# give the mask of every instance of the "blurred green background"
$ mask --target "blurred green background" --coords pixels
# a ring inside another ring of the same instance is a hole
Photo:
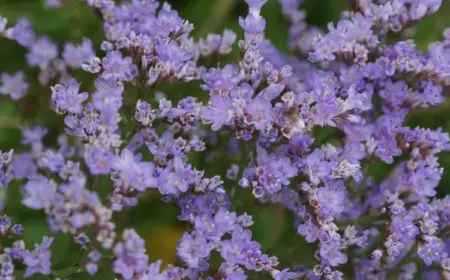
[[[57,135],[63,131],[63,120],[48,109],[50,89],[40,86],[37,82],[38,69],[27,69],[24,56],[25,50],[13,42],[0,38],[0,72],[13,73],[24,68],[29,79],[30,85],[29,93],[19,104],[11,101],[8,97],[0,96],[0,149],[4,151],[14,148],[16,152],[24,151],[19,143],[20,133],[15,124],[28,125],[40,123],[50,129],[45,141],[50,146],[55,145]],[[85,3],[75,0],[65,0],[65,9],[46,9],[40,0],[0,0],[0,15],[8,18],[12,25],[21,15],[29,18],[38,34],[45,34],[58,43],[61,49],[65,41],[80,42],[83,37],[89,37],[97,48],[103,39],[102,21],[93,15]],[[264,249],[267,253],[279,256],[282,264],[288,268],[302,263],[307,266],[313,266],[312,248],[296,234],[293,217],[279,206],[270,206],[256,204],[247,190],[236,188],[233,198],[236,210],[254,215],[255,223],[252,228],[256,240],[262,243]],[[152,193],[145,196],[137,207],[118,215],[119,228],[133,227],[146,239],[148,252],[152,260],[163,259],[165,264],[174,263],[176,242],[187,227],[185,223],[176,222],[177,211],[176,207],[163,203],[158,195]],[[173,0],[169,3],[180,12],[181,16],[195,25],[194,36],[204,36],[210,32],[221,33],[224,28],[234,29],[241,38],[242,32],[237,23],[238,16],[245,16],[248,8],[243,0]],[[24,208],[20,203],[20,188],[23,182],[13,182],[7,190],[0,190],[6,213],[14,218],[14,222],[23,224],[25,230],[23,235],[28,245],[39,242],[44,234],[49,234],[43,213]],[[429,43],[440,39],[442,32],[446,26],[450,26],[450,2],[445,0],[443,6],[439,12],[420,23],[417,27],[415,38],[420,49],[426,50]],[[304,6],[307,11],[307,21],[323,29],[329,21],[337,21],[342,10],[347,8],[345,0],[306,0]],[[283,51],[288,51],[286,26],[282,16],[280,6],[276,0],[269,0],[262,12],[267,21],[266,37]],[[443,127],[445,131],[450,132],[450,102],[428,110],[417,110],[409,116],[409,125],[434,128]],[[79,248],[72,244],[71,236],[66,234],[57,234],[52,251],[54,271],[63,269],[75,263],[80,253]],[[239,155],[229,156],[225,151],[229,135],[222,133],[217,135],[215,146],[218,150],[215,161],[220,162],[207,170],[207,175],[216,174],[224,175],[230,164],[239,161]],[[164,91],[170,99],[178,99],[185,95],[194,95],[202,99],[207,98],[207,93],[198,90],[198,81],[190,85],[157,87],[146,94],[153,94],[159,90]],[[370,167],[370,174],[380,181],[392,167],[384,164],[376,164]],[[82,90],[92,89],[92,76],[81,72],[75,76],[82,84]],[[443,196],[450,191],[450,173],[446,171],[439,187],[439,195]],[[89,187],[105,193],[111,186],[110,178],[100,178],[99,184]],[[192,163],[199,168],[205,167],[205,154],[192,156]],[[450,168],[450,154],[441,154],[440,163],[446,170]],[[109,271],[103,271],[93,279],[114,279]],[[238,55],[236,51],[222,60],[221,65],[229,61],[235,61]],[[84,273],[68,277],[68,279],[88,279]],[[227,188],[235,188],[235,182],[226,181]],[[49,279],[38,276],[30,279]]]

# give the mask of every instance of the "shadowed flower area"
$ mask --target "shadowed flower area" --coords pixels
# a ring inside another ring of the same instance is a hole
[[[443,0],[149,0],[0,0],[0,280],[26,279],[223,280],[267,279],[337,280],[344,279],[450,279],[450,98],[450,1]]]

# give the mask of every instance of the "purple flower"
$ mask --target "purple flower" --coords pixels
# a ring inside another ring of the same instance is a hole
[[[267,0],[246,0],[246,2],[249,6],[250,9],[260,10],[262,7],[263,6],[266,4]]]
[[[36,144],[41,143],[43,137],[47,134],[48,130],[38,125],[31,127],[24,127],[22,133],[23,134],[23,138],[21,142],[23,144]]]
[[[30,53],[26,54],[28,64],[31,66],[40,66],[45,68],[49,63],[50,61],[58,56],[58,51],[57,47],[54,42],[52,42],[49,38],[45,37],[41,37],[32,44],[30,48]]]
[[[82,43],[78,45],[75,45],[71,43],[66,43],[63,50],[62,55],[67,65],[73,68],[80,68],[82,64],[87,63],[92,59],[96,57],[94,51],[92,47],[92,42],[88,39],[84,38]]]
[[[14,276],[14,267],[13,260],[10,256],[6,254],[2,254],[1,256],[0,254],[0,261],[2,265],[1,268],[0,273],[0,277],[6,280],[11,280],[15,279]],[[9,249],[7,248],[6,248],[5,251]]]
[[[95,147],[94,148],[87,150],[85,156],[86,160],[86,164],[87,164],[91,173],[91,174],[95,175],[104,174],[108,174],[110,171],[110,165],[113,158],[113,155],[108,151],[101,148]]]
[[[424,236],[425,242],[420,244],[417,250],[418,256],[422,259],[425,264],[429,266],[430,265],[434,262],[437,262],[441,260],[443,256],[447,256],[444,250],[444,244],[442,240],[436,237],[432,236]]]
[[[190,183],[196,180],[197,175],[181,158],[177,157],[174,160],[173,165],[164,169],[161,173],[158,178],[158,186],[159,190],[162,194],[166,194],[177,195],[183,193],[187,191]]]
[[[64,85],[58,84],[52,88],[52,99],[55,103],[56,107],[56,111],[61,114],[68,112],[74,114],[81,113],[83,108],[82,103],[88,98],[88,94],[84,92],[79,94],[79,84],[73,79],[68,85]]]
[[[217,94],[221,94],[230,92],[243,78],[236,65],[225,65],[223,69],[217,69],[213,68],[208,70],[209,71],[204,70],[201,72],[201,76],[202,80],[206,83],[200,86],[203,90],[207,90],[211,92],[212,95]]]
[[[222,263],[219,269],[220,273],[220,275],[223,275],[223,279],[228,280],[244,280],[248,279],[243,269],[238,266],[228,265],[226,262]]]
[[[106,52],[112,51],[114,49],[114,45],[111,42],[107,41],[102,41],[101,46],[101,50],[105,51]]]
[[[63,167],[64,167],[65,163],[64,157],[60,153],[49,149],[50,150],[46,150],[38,160],[38,166],[41,168],[46,168],[50,170],[51,172],[56,173],[60,172]]]
[[[232,102],[229,97],[220,95],[212,95],[210,101],[210,105],[202,110],[202,117],[203,121],[207,124],[211,124],[211,129],[214,131],[218,131],[223,125],[230,126],[234,117],[234,114]]]
[[[327,243],[323,242],[321,243],[319,251],[320,252],[320,256],[332,266],[336,266],[340,264],[343,264],[347,262],[347,256],[341,252],[340,243],[339,241],[333,241],[335,240],[332,241]]]
[[[183,26],[183,21],[180,17],[177,11],[171,9],[169,5],[164,5],[157,17],[152,26],[152,33],[157,34],[160,36],[166,36],[170,34],[170,32],[174,32],[180,30]]]
[[[425,52],[419,50],[413,41],[389,34],[399,32],[438,10],[442,0],[349,1],[351,7],[336,24],[330,23],[326,34],[307,22],[301,0],[279,0],[288,28],[291,55],[283,53],[264,37],[266,22],[260,11],[268,0],[245,0],[250,12],[238,22],[245,32],[239,42],[240,58],[229,64],[208,69],[209,57],[230,54],[237,35],[228,30],[197,40],[189,34],[194,28],[166,3],[161,5],[156,1],[85,0],[104,21],[105,40],[100,47],[107,54],[102,60],[97,57],[89,38],[78,44],[66,43],[60,58],[57,45],[46,37],[37,37],[27,19],[19,19],[14,27],[6,29],[6,20],[0,16],[0,35],[26,47],[28,65],[39,67],[41,84],[59,78],[59,83],[51,89],[56,112],[64,114],[65,132],[75,138],[58,137],[57,147],[44,147],[43,138],[48,131],[38,126],[24,128],[22,144],[31,144],[31,151],[20,154],[0,153],[0,186],[6,186],[11,178],[24,180],[21,200],[26,207],[44,212],[51,231],[73,232],[76,242],[84,247],[94,240],[100,244],[105,257],[95,250],[91,251],[79,268],[94,276],[100,269],[100,261],[113,253],[111,270],[118,278],[131,280],[206,279],[245,280],[247,271],[263,272],[278,280],[298,278],[336,280],[352,277],[336,269],[345,268],[347,263],[355,267],[350,273],[357,279],[385,279],[395,271],[401,279],[413,279],[420,267],[418,260],[445,276],[450,270],[446,240],[450,219],[450,196],[437,198],[437,189],[444,174],[437,153],[450,151],[450,136],[442,129],[408,128],[407,117],[411,110],[444,103],[450,80],[450,29]],[[299,268],[295,273],[279,266],[278,259],[263,253],[264,247],[252,239],[251,215],[238,215],[233,209],[240,207],[239,191],[253,192],[256,204],[279,204],[292,212],[298,234],[313,246],[311,269]],[[141,196],[148,190],[160,192],[163,201],[180,207],[178,219],[189,224],[176,249],[179,266],[172,265],[161,271],[162,260],[150,264],[143,239],[132,229],[126,229],[116,238],[122,227],[115,223],[115,212],[139,204]],[[27,268],[26,276],[51,273],[49,246],[53,240],[47,238],[32,251],[25,249],[25,241],[16,241],[1,254],[0,279],[12,279],[15,264],[22,260]],[[157,92],[153,95],[150,87],[157,83],[186,83],[200,79],[206,96],[174,96],[171,101]],[[0,93],[19,99],[27,93],[28,85],[22,72],[2,75]],[[80,93],[80,85],[71,78],[79,67],[95,75],[95,88],[92,94]],[[113,189],[103,197],[91,190],[98,175],[107,175],[113,182]],[[23,231],[21,225],[11,225],[11,218],[0,218],[0,235],[8,238]],[[225,175],[247,189],[237,191],[224,185],[223,178],[209,174],[230,168]],[[377,161],[394,167],[383,179],[370,167]],[[205,151],[206,169],[201,171],[193,152]],[[230,138],[229,158],[222,166],[212,158],[219,159]],[[414,262],[403,265],[411,248],[416,249]],[[135,101],[132,87],[139,87],[137,94],[151,93]],[[224,260],[211,268],[215,261],[215,252]],[[248,146],[240,148],[241,156],[237,156],[241,139]],[[47,5],[60,5],[59,1],[47,1]],[[93,225],[93,237],[85,235]]]
[[[378,260],[383,256],[383,252],[379,249],[375,250],[372,252],[372,256],[371,254],[372,259],[377,260]]]
[[[307,242],[310,243],[314,242],[318,239],[319,231],[320,231],[319,228],[310,221],[308,221],[303,224],[300,224],[297,229],[298,233],[303,236],[304,236]]]
[[[140,155],[134,156],[132,152],[124,148],[121,153],[120,157],[115,157],[111,162],[111,168],[117,172],[118,172],[118,176],[115,180],[118,185],[126,189],[130,188],[135,189],[139,191],[143,191],[147,188],[156,186],[155,178],[153,176],[153,172],[154,168],[153,163],[149,162],[140,162]]]
[[[260,33],[264,31],[266,23],[265,19],[263,17],[255,15],[251,13],[247,15],[245,19],[241,17],[239,19],[239,24],[243,30],[247,33],[253,34],[256,33]]]
[[[200,236],[194,236],[190,234],[185,233],[181,239],[178,244],[177,252],[177,256],[187,264],[191,268],[197,268],[201,265],[203,260],[209,256],[211,250],[211,246],[204,237]]]
[[[24,75],[22,71],[19,71],[12,75],[6,74],[8,73],[3,73],[1,76],[1,81],[2,85],[0,88],[0,93],[6,95],[10,95],[13,100],[17,100],[22,98],[26,93],[29,87],[29,85],[24,79]]]
[[[0,187],[4,187],[8,186],[11,180],[10,176],[9,176],[2,170],[0,170]]]
[[[57,139],[59,147],[59,153],[63,155],[65,157],[72,157],[75,153],[75,147],[71,146],[68,142],[69,140],[67,135],[65,134],[61,134]]]
[[[180,48],[179,44],[175,41],[158,41],[158,42],[155,46],[155,50],[158,56],[158,58],[162,61],[168,62],[176,64],[185,62],[192,58],[192,54],[188,53],[182,48]]]
[[[9,229],[10,228],[12,219],[10,217],[6,216],[1,217],[0,215],[0,233],[1,235],[5,235]]]
[[[89,258],[90,259],[95,262],[97,262],[101,259],[102,255],[101,256],[100,252],[96,251],[91,251],[88,256]]]
[[[257,151],[257,161],[258,167],[254,168],[247,169],[243,175],[255,173],[254,175],[256,175],[259,185],[263,187],[262,192],[267,192],[271,194],[277,192],[281,190],[283,185],[289,185],[290,183],[289,179],[293,177],[298,173],[298,169],[292,165],[291,161],[287,157],[273,153],[274,154],[270,154],[264,149],[258,146]],[[254,193],[259,193],[258,188],[255,188]]]
[[[37,178],[30,180],[24,187],[24,192],[22,200],[22,203],[26,206],[33,209],[46,209],[51,206],[56,195],[56,187],[55,183],[47,179],[46,177],[41,176]]]
[[[22,240],[17,240],[19,241],[15,241],[10,248],[5,248],[4,250],[7,254],[10,257],[15,260],[22,259],[22,255],[25,250],[25,242]]]
[[[289,269],[284,269],[281,271],[277,271],[279,272],[272,273],[275,280],[282,280],[297,279],[301,276],[300,273],[294,272],[289,272]]]
[[[396,235],[390,235],[384,243],[385,248],[386,246],[387,251],[387,255],[393,258],[399,256],[403,250],[405,246],[405,245],[403,242],[399,241]]]
[[[88,262],[85,266],[86,271],[91,275],[95,275],[96,274],[98,270],[98,266],[97,264],[92,262]]]
[[[102,61],[102,65],[103,69],[102,76],[105,79],[110,79],[130,81],[133,80],[137,73],[137,69],[135,65],[133,65],[131,57],[122,58],[122,53],[119,51],[112,51],[107,53],[107,55]]]
[[[117,243],[114,248],[113,251],[115,258],[113,265],[113,271],[118,274],[119,274],[126,280],[130,280],[143,274],[147,268],[149,258],[146,254],[145,249],[145,244],[143,239],[139,237],[135,231],[131,229],[125,229],[122,235],[122,242]]]
[[[14,224],[11,229],[11,232],[14,234],[22,234],[24,229],[22,225],[20,224]]]
[[[123,84],[113,79],[105,80],[99,77],[95,82],[95,86],[97,90],[93,95],[93,103],[96,109],[100,111],[110,111],[117,112],[121,108],[123,103],[122,100],[122,96],[124,89]]]
[[[49,275],[51,272],[51,253],[49,249],[53,242],[53,238],[44,237],[42,243],[39,245],[35,244],[35,248],[32,252],[27,250],[22,253],[23,262],[27,267],[24,277],[28,277],[37,273],[44,275]]]
[[[157,117],[157,113],[153,112],[150,104],[146,102],[142,102],[141,100],[138,100],[136,104],[136,111],[134,116],[135,120],[145,126],[147,126],[153,123],[153,122]]]
[[[25,47],[30,47],[35,43],[36,37],[36,36],[32,28],[31,24],[27,18],[20,18],[17,22],[13,29],[12,34],[13,39],[15,40],[21,45]]]
[[[323,187],[319,187],[315,192],[312,198],[314,201],[314,205],[318,210],[319,214],[325,217],[338,217],[343,210],[345,209],[344,205],[345,199],[345,193],[344,184],[342,180],[337,180],[334,182],[329,182]]]
[[[87,262],[85,266],[86,270],[90,275],[94,275],[97,273],[98,269],[98,262],[101,258],[102,257],[100,253],[97,251],[91,251],[88,256],[88,258],[91,260]]]
[[[225,29],[223,35],[213,34],[208,34],[206,39],[199,39],[199,50],[201,55],[206,57],[211,55],[215,53],[223,54],[227,54],[232,51],[232,47],[237,37],[235,33],[231,30]]]
[[[246,110],[248,114],[250,119],[254,125],[257,130],[263,130],[269,124],[274,120],[274,116],[271,103],[267,100],[258,97],[254,99],[247,105]]]

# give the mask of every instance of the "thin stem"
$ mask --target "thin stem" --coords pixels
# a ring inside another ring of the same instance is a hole
[[[350,220],[344,220],[338,221],[335,223],[339,226],[358,225],[373,225],[376,221],[377,223],[378,224],[384,224],[382,223],[389,221],[385,219],[389,218],[384,214],[371,213],[371,214],[365,216]]]
[[[83,260],[85,259],[88,254],[88,250],[85,249],[87,248],[82,248],[82,249],[75,264],[69,267],[56,271],[52,271],[50,275],[49,274],[50,279],[56,278],[60,278],[65,277],[81,272]]]
[[[70,267],[57,271],[52,272],[52,276],[57,278],[66,277],[77,273],[80,272],[81,269],[78,267]]]

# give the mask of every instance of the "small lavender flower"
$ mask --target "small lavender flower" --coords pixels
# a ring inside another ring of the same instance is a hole
[[[206,124],[211,124],[211,130],[215,131],[219,130],[222,126],[227,125],[227,126],[231,125],[234,118],[234,114],[232,106],[232,101],[228,98],[224,96],[216,95],[212,95],[210,102],[210,106],[202,111],[202,118]]]
[[[216,53],[221,54],[226,54],[230,53],[232,49],[232,45],[233,45],[236,39],[236,34],[232,31],[227,29],[223,31],[223,35],[213,34],[209,34],[206,39],[200,39],[198,45],[199,43],[199,50],[201,55],[205,57],[210,56]]]
[[[4,187],[8,186],[8,183],[9,185],[11,179],[10,178],[3,170],[0,170],[0,187]]]
[[[281,271],[276,271],[276,270],[271,272],[272,275],[275,280],[282,280],[297,279],[300,275],[299,273],[295,272],[289,272],[288,269],[285,269]]]
[[[97,264],[90,262],[88,262],[85,267],[87,272],[91,275],[95,275],[97,273],[98,269],[98,268]]]
[[[269,101],[265,100],[262,98],[255,98],[248,104],[246,110],[249,116],[250,120],[254,123],[255,129],[262,130],[268,126],[274,119],[274,115],[272,110],[272,106]]]
[[[98,73],[100,72],[102,68],[101,65],[101,60],[97,57],[91,58],[88,62],[81,65],[81,68],[85,71],[92,73]]]
[[[238,174],[239,168],[239,166],[235,164],[234,164],[232,165],[231,165],[229,169],[227,171],[226,175],[229,180],[236,180]]]
[[[251,13],[247,15],[245,19],[241,17],[239,19],[239,23],[242,29],[247,33],[251,34],[260,33],[264,31],[266,23],[265,19],[259,16],[258,16]]]
[[[326,217],[334,217],[338,216],[344,210],[345,194],[344,188],[343,181],[335,181],[317,189],[312,197],[312,202],[313,206],[317,208],[319,215]]]
[[[50,172],[57,173],[61,171],[65,164],[65,161],[63,156],[59,153],[49,149],[44,152],[38,160],[37,165],[38,163],[38,167],[48,169]]]
[[[97,273],[98,269],[98,262],[101,258],[102,257],[100,253],[97,251],[91,251],[88,256],[89,260],[90,260],[85,266],[86,270],[90,275],[94,275]]]
[[[21,202],[26,206],[33,209],[42,209],[49,208],[53,203],[56,196],[56,187],[55,183],[50,181],[45,177],[39,177],[29,181],[24,187],[24,196]]]
[[[106,150],[96,147],[87,150],[85,156],[86,160],[86,164],[88,165],[90,171],[93,175],[104,174],[108,174],[110,171],[110,167],[111,161],[113,157],[112,153]]]
[[[52,99],[55,103],[56,107],[56,111],[61,114],[63,114],[66,112],[74,114],[81,113],[83,108],[82,103],[88,98],[88,94],[84,92],[79,94],[79,84],[73,79],[68,85],[64,85],[58,84],[52,88]]]
[[[246,2],[248,5],[251,13],[254,13],[254,11],[260,11],[263,6],[267,3],[267,0],[246,0]]]
[[[25,78],[23,72],[19,71],[12,75],[6,74],[8,73],[3,73],[1,76],[1,81],[2,85],[0,88],[0,93],[6,95],[10,95],[13,100],[17,100],[22,98],[26,93],[29,87],[29,85],[25,80]]]
[[[177,251],[177,255],[191,268],[199,268],[202,264],[205,258],[209,256],[211,250],[211,246],[203,236],[193,236],[188,234],[184,234],[179,243]]]
[[[105,80],[100,78],[95,81],[95,85],[97,90],[93,95],[93,103],[96,109],[103,112],[107,112],[108,111],[113,112],[117,112],[123,106],[122,96],[124,89],[124,85],[120,82],[119,82],[114,79]]]
[[[22,132],[23,136],[23,138],[21,142],[23,144],[34,144],[41,143],[42,140],[44,136],[48,133],[47,129],[38,125],[37,125],[30,128],[31,127],[24,127]]]
[[[5,235],[9,229],[10,228],[12,219],[11,218],[7,216],[2,216],[4,217],[0,217],[0,234]]]
[[[84,38],[82,43],[78,45],[75,45],[71,43],[66,43],[63,50],[62,55],[67,65],[73,68],[80,68],[84,63],[88,63],[92,59],[96,57],[93,48],[92,43],[88,38]]]
[[[130,280],[141,275],[146,271],[148,263],[148,257],[145,252],[145,247],[144,240],[140,238],[134,230],[126,229],[123,233],[122,238],[123,242],[116,244],[113,250],[115,257],[113,268],[114,272],[121,275],[125,279]]]
[[[103,41],[101,44],[101,49],[106,52],[112,51],[114,48],[113,44],[111,42],[107,41]]]
[[[41,37],[35,41],[30,47],[30,53],[26,54],[28,64],[31,66],[39,66],[45,68],[50,62],[50,61],[58,56],[58,51],[57,47],[54,42],[52,42],[49,38],[45,37]]]
[[[446,255],[444,252],[444,245],[441,239],[438,238],[433,236],[426,236],[424,237],[425,241],[424,244],[420,244],[418,249],[417,252],[419,257],[423,260],[426,265],[431,265],[434,261],[438,261],[441,260],[442,256]]]
[[[0,277],[4,278],[2,279],[7,279],[9,279],[7,280],[14,279],[13,273],[14,275],[14,269],[13,258],[11,257],[7,254],[1,254],[0,257],[0,265],[1,263],[0,272]]]
[[[11,232],[14,234],[18,234],[16,235],[22,234],[23,230],[24,230],[22,225],[20,224],[14,224],[11,229]]]
[[[124,149],[121,153],[120,157],[115,157],[111,162],[111,168],[117,172],[118,172],[117,176],[115,179],[116,184],[120,187],[126,190],[131,190],[135,189],[139,191],[143,191],[147,188],[152,187],[156,185],[155,178],[152,176],[154,167],[152,163],[146,162],[140,162],[141,155],[134,155],[130,150]]]
[[[31,45],[35,43],[36,37],[36,35],[33,30],[31,24],[29,20],[25,18],[19,18],[12,30],[12,38],[18,42],[21,45],[25,47],[31,47]]]
[[[137,73],[137,69],[135,65],[133,65],[131,57],[122,58],[122,55],[120,51],[112,51],[107,53],[107,55],[102,61],[103,72],[102,75],[103,78],[108,79],[112,78],[112,79],[129,81],[133,80]]]
[[[34,250],[30,251],[26,250],[22,254],[23,261],[27,268],[25,272],[24,277],[28,277],[38,273],[44,275],[49,275],[51,272],[51,263],[50,259],[51,257],[51,253],[49,249],[53,242],[53,238],[44,237],[42,242],[40,245],[36,244]]]

